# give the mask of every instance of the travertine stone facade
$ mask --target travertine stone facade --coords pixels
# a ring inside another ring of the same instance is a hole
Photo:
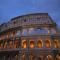
[[[33,14],[29,14],[21,16],[16,17],[11,19],[9,22],[2,24],[1,23],[0,30],[0,60],[60,60],[60,37],[59,37],[60,35],[58,31],[56,23],[54,22],[48,14],[49,13],[35,13]]]

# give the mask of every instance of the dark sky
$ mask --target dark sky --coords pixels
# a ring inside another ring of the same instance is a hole
[[[55,22],[59,25],[60,25],[60,0],[0,0],[0,24],[1,24],[8,21],[12,18],[20,15],[23,15],[31,13],[38,13],[36,12],[41,13],[43,12],[44,13],[45,12],[49,13],[49,14]]]

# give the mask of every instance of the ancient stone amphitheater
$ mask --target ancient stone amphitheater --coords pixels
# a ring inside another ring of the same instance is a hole
[[[34,14],[29,14],[16,17],[11,19],[9,22],[1,24],[0,27],[0,60],[60,60],[60,37],[57,27],[56,23],[54,22],[48,14],[49,13],[32,13]]]

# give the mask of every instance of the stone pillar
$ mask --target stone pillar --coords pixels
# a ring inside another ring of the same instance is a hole
[[[46,46],[45,40],[43,37],[42,41],[43,47],[41,48],[45,48],[46,47],[45,44]]]
[[[22,55],[21,51],[19,51],[18,58],[18,60],[22,60]]]
[[[28,37],[29,35],[29,29],[27,29]]]
[[[22,30],[24,29],[21,29],[20,31],[21,33],[21,37],[22,35]]]
[[[13,41],[13,49],[14,47],[14,39]]]
[[[49,27],[48,29],[48,35],[52,34],[51,33],[51,29]]]
[[[46,55],[44,59],[44,60],[48,60]]]
[[[50,39],[51,45],[52,50],[53,48],[54,44],[53,46],[53,41],[54,40]]]
[[[26,60],[29,60],[29,52],[26,52],[26,56],[25,54]]]
[[[41,56],[41,60],[43,60],[43,56]]]
[[[4,55],[4,60],[5,60],[5,56]]]

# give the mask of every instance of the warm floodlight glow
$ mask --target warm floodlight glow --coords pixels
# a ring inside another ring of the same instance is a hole
[[[42,40],[40,40],[37,42],[38,48],[42,48]]]
[[[58,44],[59,46],[58,41],[58,40],[54,40],[54,48],[58,48]]]
[[[9,43],[9,48],[13,48],[13,44],[11,40]]]
[[[50,55],[48,55],[47,58],[48,60],[52,60],[52,56]]]
[[[7,48],[7,42],[5,42],[4,47],[5,48]]]
[[[56,56],[57,60],[60,60],[60,55],[58,55]]]
[[[34,41],[31,40],[30,43],[30,48],[34,48]]]
[[[23,48],[27,48],[27,44],[26,40],[23,40],[22,42],[22,46]]]
[[[49,48],[50,48],[51,44],[50,40],[46,40],[46,47]]]

